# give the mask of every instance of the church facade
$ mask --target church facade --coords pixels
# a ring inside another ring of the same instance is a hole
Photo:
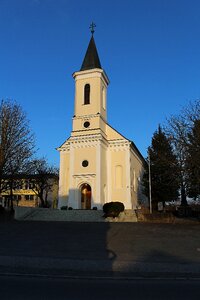
[[[102,209],[104,203],[112,201],[119,201],[123,203],[126,209],[134,209],[144,199],[141,190],[141,180],[145,161],[134,143],[127,139],[113,128],[107,122],[107,88],[109,84],[109,80],[104,70],[102,69],[95,43],[93,32],[80,71],[74,73],[73,77],[75,81],[75,105],[71,136],[58,148],[60,152],[59,196],[58,207],[67,206],[76,209]]]

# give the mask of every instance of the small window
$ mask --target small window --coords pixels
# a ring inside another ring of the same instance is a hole
[[[25,199],[28,201],[30,201],[34,200],[34,195],[25,195]]]
[[[83,122],[85,123],[83,124],[85,128],[88,128],[90,126],[90,122],[86,121],[87,122]]]
[[[84,88],[84,105],[90,104],[90,85],[88,84],[86,84]]]
[[[82,163],[83,168],[84,167],[87,167],[89,164],[90,163],[86,160],[85,159]]]

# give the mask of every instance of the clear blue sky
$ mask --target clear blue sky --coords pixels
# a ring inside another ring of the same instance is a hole
[[[108,91],[108,122],[129,139],[133,140],[143,155],[146,156],[146,150],[151,141],[151,138],[159,123],[162,124],[168,116],[179,112],[182,106],[200,97],[200,0],[195,0],[105,0],[100,1],[90,0],[0,0],[0,98],[11,98],[17,100],[27,113],[32,129],[36,136],[38,150],[38,155],[47,157],[51,163],[58,165],[59,161],[59,153],[54,149],[63,143],[70,135],[74,105],[74,83],[72,73],[79,70],[89,42],[90,37],[89,26],[92,20],[96,23],[95,39],[102,66],[108,75],[111,82]]]

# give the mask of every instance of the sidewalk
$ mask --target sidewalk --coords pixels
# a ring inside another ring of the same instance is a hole
[[[110,224],[100,223],[81,223],[49,222],[14,222],[8,222],[0,223],[0,235],[1,239],[0,254],[0,274],[25,274],[45,276],[100,277],[111,277],[115,278],[120,277],[129,278],[133,277],[186,278],[200,278],[200,242],[199,225],[148,224],[128,223],[114,223]]]

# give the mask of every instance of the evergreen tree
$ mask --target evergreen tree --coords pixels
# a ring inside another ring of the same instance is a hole
[[[186,161],[187,175],[187,181],[189,196],[194,198],[195,199],[200,196],[200,119],[194,121],[194,125],[191,132],[188,136],[189,141],[187,155]]]
[[[152,139],[152,144],[148,149],[150,160],[151,179],[152,199],[152,207],[157,208],[157,202],[162,202],[165,206],[165,202],[177,199],[178,195],[179,195],[178,191],[180,186],[180,174],[178,164],[176,157],[173,153],[172,148],[168,139],[165,134],[159,125],[158,131],[155,132]],[[143,179],[144,191],[147,197],[149,196],[149,171],[148,164],[145,168],[144,176]]]

